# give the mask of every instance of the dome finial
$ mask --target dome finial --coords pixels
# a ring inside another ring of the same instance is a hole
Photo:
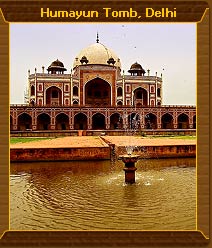
[[[96,42],[99,43],[99,36],[97,31],[97,37]]]

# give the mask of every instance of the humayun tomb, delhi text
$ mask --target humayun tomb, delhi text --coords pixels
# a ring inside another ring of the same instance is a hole
[[[130,8],[127,10],[116,10],[111,8],[105,7],[104,9],[103,7],[101,12],[97,10],[52,10],[49,8],[41,8],[41,18],[72,18],[77,20],[81,18],[98,18],[104,16],[102,17],[109,18],[139,18],[137,19],[144,18],[176,18],[177,14],[176,8],[162,8],[158,9],[150,8],[145,8],[144,14],[142,11],[138,12],[139,11],[132,9],[134,8]]]

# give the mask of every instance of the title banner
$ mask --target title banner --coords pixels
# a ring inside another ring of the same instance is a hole
[[[201,20],[205,10],[209,5],[205,2],[197,2],[193,1],[189,2],[182,1],[176,2],[171,1],[167,2],[149,1],[138,2],[112,1],[102,2],[104,1],[70,1],[72,2],[60,1],[51,2],[45,1],[23,1],[20,3],[12,1],[0,1],[0,6],[2,10],[5,20],[9,22],[196,22]]]

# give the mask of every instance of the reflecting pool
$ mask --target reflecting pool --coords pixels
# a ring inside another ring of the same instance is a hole
[[[86,161],[23,163],[11,163],[10,188],[10,218],[12,230],[196,230],[196,175],[195,158],[181,159],[153,159],[139,160],[136,164],[137,169],[136,174],[136,183],[132,185],[125,185],[124,180],[123,162],[119,161],[114,162],[106,161]]]

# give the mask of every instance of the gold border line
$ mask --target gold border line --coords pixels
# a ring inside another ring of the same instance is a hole
[[[181,230],[175,230],[177,229],[171,230],[166,229],[158,230],[144,230],[136,229],[138,230],[132,229],[134,230],[128,229],[130,230],[120,229],[122,230],[107,229],[95,230],[97,229],[91,230],[76,230],[68,229],[64,230],[56,229],[32,230],[28,229],[28,230],[23,229],[19,230],[13,229],[11,231],[10,224],[9,222],[9,229],[8,231],[17,232],[46,232],[52,232],[50,231],[57,232],[95,232],[99,231],[99,232],[103,231],[114,232],[118,231],[123,232],[198,232],[197,227],[197,190],[196,192],[196,212],[195,229]],[[124,23],[134,25],[153,25],[164,24],[168,25],[181,24],[194,24],[195,26],[195,22],[148,22],[123,22],[117,23],[119,22],[114,22],[115,24],[119,24]],[[88,23],[87,22],[83,23],[77,22],[78,23],[56,22],[47,22],[43,21],[45,22],[22,22],[18,23],[14,22],[10,22],[9,24],[48,24],[52,24],[57,25],[57,24],[61,25],[65,24],[71,25],[69,24],[78,25],[84,24],[91,25],[95,24],[98,22],[94,22]],[[196,160],[196,188],[197,186],[197,158]],[[196,51],[197,49],[197,27],[196,29]],[[97,23],[104,24],[112,24],[111,22],[109,23],[103,23],[99,22]],[[196,79],[196,92],[197,90],[197,77]],[[9,210],[9,220],[10,222],[10,208]],[[10,40],[10,29],[9,31],[9,42]],[[197,51],[196,53],[196,61],[197,59]],[[196,70],[196,76],[197,74],[197,68]],[[196,99],[197,97],[197,91],[196,93]],[[10,205],[10,200],[9,202],[9,207]],[[10,179],[10,175],[9,173],[9,177]],[[9,197],[10,199],[10,195],[9,193]],[[10,118],[10,113],[9,116]],[[10,139],[9,142],[10,144]],[[9,163],[10,165],[10,160]],[[9,186],[10,188],[10,183]]]
[[[3,13],[2,8],[0,8],[0,13],[4,22],[10,24],[10,22],[6,20]]]
[[[181,232],[195,231],[195,230],[108,230],[111,231],[125,231],[130,232],[128,231],[143,232],[164,232],[171,231],[176,232],[183,231]],[[126,24],[168,24],[166,23],[170,24],[181,23],[179,24],[188,23],[194,23],[192,22],[136,22],[128,23]],[[10,230],[10,213],[9,216],[9,230],[3,231],[5,232],[1,235],[0,239],[3,237],[6,232],[13,231],[20,231],[18,232],[26,231],[30,231],[28,232],[35,231],[46,231],[48,232],[52,230],[49,230]],[[200,230],[197,230],[197,216],[198,216],[197,212],[197,208],[196,207],[196,231],[197,231],[201,233],[206,239],[210,239]],[[5,18],[2,10],[0,7],[0,13],[5,23],[11,24],[12,23],[17,23],[15,22],[8,22]],[[196,24],[202,22],[209,8],[206,8],[201,18],[201,20],[196,22]],[[57,22],[57,24],[83,24],[84,22],[77,22],[79,23],[69,22]],[[83,232],[83,230],[53,230],[54,231],[72,231]],[[30,22],[33,23],[37,24],[41,24],[45,23],[48,24],[48,22]],[[95,22],[89,23],[85,22],[87,24],[88,24],[103,23],[101,22]],[[10,43],[10,25],[9,27],[9,45]],[[197,107],[196,110],[196,123],[198,122],[197,117]],[[49,24],[55,24],[55,22],[49,22]],[[95,231],[106,231],[104,230],[92,230]],[[111,22],[108,24],[116,23],[117,25],[117,22]],[[197,87],[196,89],[196,99],[197,97]],[[196,38],[198,34],[196,29]],[[10,44],[9,46],[9,55],[10,53]],[[9,93],[10,91],[10,82],[9,84]],[[197,155],[196,157],[196,166],[197,164]],[[197,170],[196,172],[196,181],[197,179]],[[9,67],[9,74],[10,72],[10,65]],[[10,74],[9,76],[9,83],[10,81]],[[196,182],[196,189],[198,188]],[[9,174],[10,172],[10,166],[9,167]],[[27,24],[29,23],[27,22],[23,22]],[[197,52],[196,54],[196,60],[197,58]],[[10,116],[10,110],[9,112],[9,118]],[[10,190],[10,184],[9,186],[9,192]],[[88,231],[93,231],[91,230],[85,230]],[[10,57],[9,59],[9,64],[10,62]],[[197,69],[196,71],[196,76],[197,74]],[[10,104],[9,106],[9,111],[10,109]],[[196,197],[197,195],[197,190],[196,192]],[[9,207],[10,205],[10,200],[9,202]],[[119,22],[122,23],[126,23],[124,22]],[[196,39],[196,43],[197,45],[197,40]],[[196,52],[197,50],[197,46],[196,47]],[[9,163],[10,165],[10,160],[9,159]],[[198,196],[196,199],[197,204],[197,200]],[[197,86],[197,82],[196,80],[196,84]],[[196,140],[197,142],[197,138],[196,136]],[[9,145],[9,149],[10,151],[10,147]],[[9,193],[9,197],[10,199],[10,195]],[[197,63],[196,66],[197,68]],[[197,127],[198,129],[198,124]],[[10,138],[10,133],[9,136]]]
[[[210,12],[208,14],[209,8],[206,8],[200,20],[201,21],[196,22],[196,197],[196,227],[197,231],[201,233],[205,238],[205,239],[209,239],[210,235],[210,219],[208,224],[207,222],[207,228],[209,233],[208,236],[204,234],[204,233],[202,230],[198,229],[198,201],[198,179],[198,147],[197,143],[198,139],[198,102],[198,91],[197,87],[198,83],[198,24],[200,24],[202,22],[206,15],[207,13],[209,16]],[[210,201],[209,203],[209,210],[210,208]],[[210,80],[209,82],[209,87],[210,85]],[[210,23],[209,21],[209,25],[210,27]],[[209,29],[209,33],[210,35],[210,31]],[[210,156],[210,152],[208,155]],[[210,195],[209,193],[209,197],[210,199]],[[210,99],[210,94],[209,97]],[[210,163],[209,166],[210,168]],[[209,126],[210,128],[210,125]]]
[[[209,8],[206,8],[200,20],[196,22],[197,24],[202,22],[205,16],[207,11],[209,11]]]
[[[9,153],[8,160],[9,160],[8,165],[8,208],[9,206],[8,213],[8,222],[5,224],[7,225],[9,229],[3,230],[2,229],[2,233],[0,235],[0,240],[1,240],[5,233],[9,231],[10,231],[10,126],[9,124],[7,131],[8,129],[8,155]],[[7,24],[8,24],[8,34],[9,34],[8,39],[8,50],[9,62],[8,60],[9,66],[9,85],[9,92],[8,99],[9,99],[10,93],[10,26],[9,24],[11,24],[7,21],[6,20],[3,13],[2,8],[0,8],[0,18],[2,18],[4,23]],[[10,101],[9,101],[8,108],[8,114],[10,117]],[[9,122],[10,124],[10,120],[9,118]]]

